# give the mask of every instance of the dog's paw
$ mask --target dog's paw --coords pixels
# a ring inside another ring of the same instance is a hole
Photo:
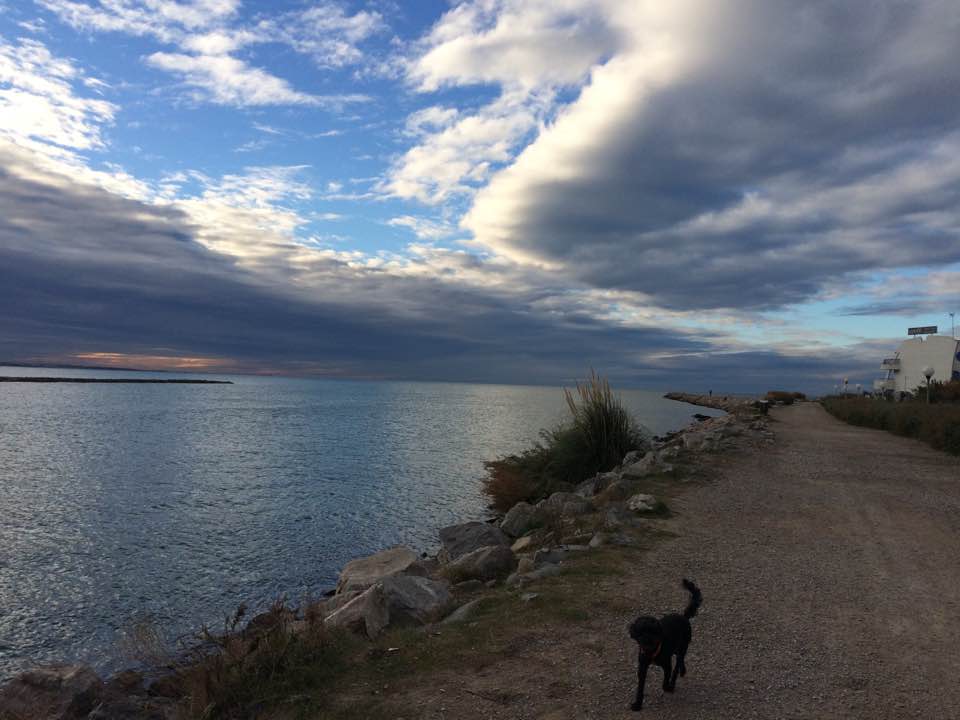
[[[639,702],[635,702],[631,704],[631,710],[634,711],[641,711],[642,709],[642,702],[638,703]]]
[[[675,692],[675,686],[671,685],[664,685],[663,688],[664,692],[671,693]]]

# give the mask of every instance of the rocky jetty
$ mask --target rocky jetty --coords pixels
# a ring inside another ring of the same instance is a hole
[[[399,545],[347,563],[331,596],[302,608],[276,610],[256,616],[236,636],[247,642],[280,621],[292,632],[308,633],[318,618],[324,627],[341,628],[372,640],[391,628],[449,626],[469,621],[489,600],[489,589],[502,585],[525,601],[538,596],[526,590],[540,580],[562,574],[567,564],[601,547],[637,545],[637,532],[667,511],[662,499],[649,491],[658,482],[680,482],[686,474],[708,472],[710,455],[734,448],[739,444],[773,442],[768,419],[747,399],[670,393],[669,398],[729,411],[726,416],[698,419],[684,429],[653,439],[649,447],[628,452],[616,468],[585,479],[569,491],[556,492],[536,503],[520,502],[495,521],[460,523],[438,530],[439,552],[431,558]],[[0,689],[0,720],[29,717],[33,720],[119,720],[127,718],[176,719],[184,690],[177,685],[175,673],[161,670],[143,674],[127,670],[104,681],[86,665],[42,667],[19,675]]]
[[[751,397],[728,395],[699,394],[676,392],[669,392],[664,395],[665,398],[698,406],[721,410],[731,413],[753,412],[756,408],[757,399]]]

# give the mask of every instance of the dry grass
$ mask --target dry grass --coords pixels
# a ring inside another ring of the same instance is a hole
[[[823,406],[836,417],[853,425],[875,428],[923,441],[940,450],[960,455],[960,404],[928,404],[920,401],[898,402],[869,398],[829,398],[822,401]]]
[[[807,399],[806,398],[805,394],[798,392],[771,390],[766,393],[765,399],[771,402],[781,402],[786,405],[791,405],[796,401]]]
[[[485,463],[488,474],[484,484],[484,490],[498,510],[505,511],[520,501],[536,501],[559,489],[566,489],[600,472],[608,471],[619,464],[625,454],[631,450],[642,450],[649,447],[649,435],[632,417],[605,380],[592,371],[589,380],[576,386],[575,391],[564,390],[569,413],[568,421],[555,429],[541,431],[541,441],[521,453],[499,458]]]
[[[344,659],[357,642],[345,633],[327,628],[318,612],[308,603],[304,618],[298,620],[294,610],[278,599],[267,612],[258,616],[244,630],[239,629],[246,613],[243,606],[225,622],[221,634],[203,629],[198,638],[201,642],[188,651],[186,659],[176,669],[173,680],[180,691],[179,719],[184,720],[242,719],[262,717],[265,708],[285,708],[290,716],[295,716],[306,710],[322,707],[325,700],[323,689],[348,666]]]

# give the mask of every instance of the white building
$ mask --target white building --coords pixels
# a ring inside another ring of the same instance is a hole
[[[904,341],[897,349],[893,357],[885,358],[881,364],[881,369],[886,371],[886,378],[874,382],[874,390],[879,391],[905,392],[914,393],[918,388],[926,385],[925,369],[933,368],[932,382],[946,382],[952,380],[960,380],[960,341],[951,337],[936,335],[929,335],[925,338],[918,336]]]

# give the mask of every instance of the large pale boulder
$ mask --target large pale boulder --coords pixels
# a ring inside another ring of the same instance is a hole
[[[325,618],[325,623],[333,627],[343,627],[373,639],[387,627],[421,625],[441,619],[452,600],[448,583],[418,576],[394,575],[381,580]]]
[[[460,557],[449,565],[447,571],[450,575],[458,580],[475,579],[487,581],[500,579],[507,576],[515,569],[517,561],[510,547],[499,545],[480,548]]]
[[[402,575],[387,578],[377,585],[381,586],[387,609],[389,626],[423,625],[440,619],[453,601],[448,583],[423,577]]]
[[[537,504],[536,509],[545,515],[557,515],[563,517],[572,517],[589,513],[593,511],[594,507],[591,501],[575,493],[567,492],[556,492]]]
[[[371,556],[357,559],[348,562],[341,572],[336,589],[337,594],[354,591],[361,591],[365,590],[383,578],[399,574],[416,574],[421,575],[426,574],[419,565],[419,558],[416,552],[407,547],[397,546],[379,552]]]
[[[623,467],[622,473],[625,478],[634,479],[644,477],[658,471],[659,465],[656,452],[649,452],[642,458],[630,464]]]
[[[539,514],[534,506],[522,501],[513,506],[507,513],[500,525],[500,529],[509,536],[515,538],[521,536],[537,524],[540,520]]]
[[[657,498],[651,494],[639,493],[629,499],[627,503],[628,509],[633,511],[642,513],[647,512],[651,512],[657,509],[659,504]]]
[[[438,557],[444,562],[450,562],[479,548],[498,545],[510,546],[510,539],[500,528],[486,523],[474,521],[443,528],[438,532],[442,547]]]
[[[357,633],[364,634],[371,639],[377,637],[389,623],[389,614],[382,587],[379,582],[369,588],[325,617],[324,622],[331,627],[342,627]]]
[[[37,668],[18,675],[0,689],[0,718],[29,718],[33,720],[71,720],[87,717],[101,698],[104,687],[102,679],[87,665],[57,665]]]

